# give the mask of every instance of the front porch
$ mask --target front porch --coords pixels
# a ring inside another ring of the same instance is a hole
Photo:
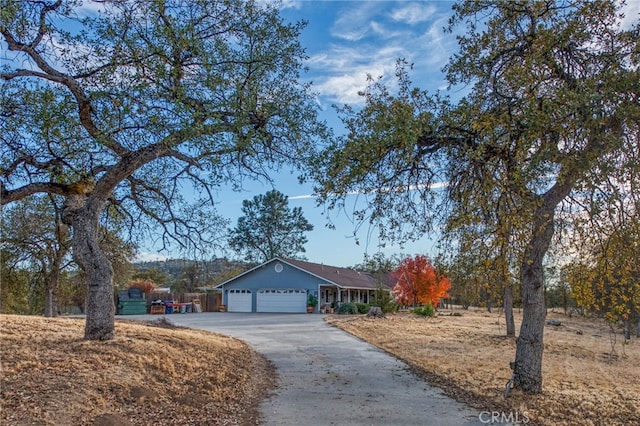
[[[329,285],[320,285],[319,310],[322,313],[333,313],[343,303],[369,303],[372,299],[375,290],[363,289],[345,288]]]

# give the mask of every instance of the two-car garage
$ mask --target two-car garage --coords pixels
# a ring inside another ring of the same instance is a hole
[[[271,313],[306,313],[307,290],[301,289],[267,289],[263,288],[258,290],[244,289],[229,289],[227,293],[227,310],[230,312],[253,312],[253,296],[255,293],[256,299],[256,312]]]
[[[291,313],[306,313],[306,308],[307,294],[306,290],[300,289],[261,289],[257,291],[256,306],[256,312]]]

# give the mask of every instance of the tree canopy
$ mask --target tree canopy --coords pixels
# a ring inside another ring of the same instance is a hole
[[[435,307],[439,304],[441,298],[449,297],[448,291],[451,287],[449,279],[436,270],[429,258],[423,255],[417,255],[417,256],[404,259],[399,266],[393,273],[393,277],[396,281],[393,287],[393,291],[397,302],[406,306],[416,306],[419,304],[429,304]]]
[[[70,253],[71,236],[68,227],[62,223],[60,202],[52,195],[33,197],[20,203],[16,203],[2,212],[1,246],[7,252],[12,252],[12,257],[20,259],[18,264],[27,267],[35,268],[44,282],[44,315],[48,317],[57,316],[57,293],[61,272],[71,264]]]
[[[305,252],[304,246],[307,241],[305,233],[311,231],[313,227],[304,216],[301,207],[289,208],[288,197],[276,190],[272,190],[263,195],[254,196],[252,200],[244,200],[242,208],[243,216],[238,218],[236,227],[230,231],[229,246],[240,254],[247,262],[265,262],[275,257],[294,258],[299,258],[300,254]]]
[[[298,82],[305,54],[297,38],[304,23],[284,24],[275,6],[243,0],[137,0],[100,3],[100,13],[72,0],[29,1],[4,1],[0,17],[1,46],[7,58],[0,73],[1,136],[0,202],[4,205],[38,193],[54,193],[64,198],[63,219],[73,230],[73,258],[86,274],[88,288],[86,339],[112,339],[114,334],[113,271],[97,242],[98,222],[113,210],[129,219],[130,232],[150,231],[148,217],[161,229],[164,243],[171,238],[187,247],[214,241],[215,234],[225,230],[213,209],[215,201],[213,188],[222,184],[239,186],[244,178],[268,178],[269,169],[288,164],[304,165],[319,141],[327,139],[326,127],[316,119],[317,106],[307,86]],[[189,205],[181,195],[192,190],[197,201]]]
[[[490,1],[464,1],[455,5],[450,30],[463,27],[458,36],[459,51],[453,54],[445,68],[450,85],[468,89],[465,95],[456,102],[411,86],[409,65],[399,62],[397,92],[393,92],[379,79],[373,79],[362,94],[366,103],[360,111],[349,107],[339,109],[349,133],[326,152],[318,169],[318,192],[330,207],[340,206],[351,192],[369,194],[370,203],[357,217],[378,224],[382,238],[396,240],[415,238],[433,229],[435,221],[445,229],[456,222],[492,235],[499,249],[508,235],[517,236],[521,253],[505,253],[504,259],[518,259],[523,303],[523,319],[514,360],[513,386],[534,394],[542,391],[543,328],[545,319],[543,262],[561,219],[578,226],[577,217],[606,205],[606,197],[596,196],[615,170],[638,168],[640,101],[639,47],[640,25],[636,20],[631,27],[621,28],[620,3],[613,1],[545,1],[512,2]],[[630,175],[618,174],[615,179],[628,180]],[[620,188],[632,188],[631,184],[618,182]],[[502,225],[497,219],[510,219]]]

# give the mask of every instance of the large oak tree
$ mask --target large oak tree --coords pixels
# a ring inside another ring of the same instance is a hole
[[[87,3],[95,8],[82,8],[82,2],[70,0],[17,1],[3,0],[0,15],[1,44],[7,58],[1,71],[1,103],[0,200],[3,205],[40,193],[54,193],[64,198],[63,219],[73,230],[73,257],[86,276],[87,285],[85,338],[95,340],[111,339],[114,335],[113,269],[98,244],[97,232],[100,218],[113,209],[129,218],[133,233],[147,222],[143,219],[150,216],[165,233],[186,244],[198,244],[206,229],[216,229],[215,217],[207,214],[214,200],[213,186],[225,184],[241,185],[242,179],[268,176],[269,167],[295,161],[300,165],[325,132],[324,125],[316,120],[316,108],[309,90],[298,81],[305,54],[297,39],[303,24],[285,24],[280,17],[276,6],[241,0],[139,0]],[[196,206],[189,206],[179,197],[190,187],[198,198]]]
[[[590,207],[570,201],[586,197],[615,169],[638,165],[625,159],[639,157],[638,135],[640,119],[640,26],[635,19],[631,28],[620,27],[619,4],[613,1],[463,1],[455,6],[451,24],[464,26],[458,37],[459,48],[445,68],[449,82],[455,86],[457,97],[463,87],[468,92],[455,103],[412,87],[406,68],[399,68],[399,90],[392,93],[382,80],[373,80],[363,94],[366,105],[360,110],[347,107],[340,109],[349,133],[328,151],[318,173],[319,192],[331,207],[341,206],[350,193],[368,194],[370,204],[357,216],[378,223],[382,238],[402,240],[427,233],[439,218],[445,228],[457,218],[468,224],[463,216],[481,214],[481,221],[510,217],[509,227],[495,226],[497,239],[517,234],[522,242],[520,273],[523,319],[518,338],[511,385],[528,393],[542,392],[543,333],[545,317],[543,262],[554,237],[559,209],[573,213],[562,218],[576,218],[579,209],[588,214]]]

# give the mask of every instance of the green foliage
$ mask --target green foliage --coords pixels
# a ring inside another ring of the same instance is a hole
[[[344,303],[339,307],[338,312],[338,314],[340,314],[355,315],[359,313],[356,304],[352,303]]]
[[[28,288],[29,290],[29,272],[22,268],[16,266],[19,259],[13,253],[1,248],[0,253],[0,312],[7,314],[30,314],[29,299]]]
[[[359,314],[364,314],[368,313],[371,306],[371,305],[364,303],[355,303],[356,307]]]
[[[132,276],[132,280],[148,280],[156,284],[157,287],[163,287],[168,284],[169,277],[166,273],[155,267],[148,269],[138,269]]]
[[[63,312],[78,312],[83,313],[85,308],[85,303],[87,291],[84,275],[81,271],[76,271],[73,273],[67,273],[63,274],[60,284],[58,295],[58,304]]]
[[[569,309],[577,307],[576,302],[571,293],[571,287],[567,281],[563,281],[551,286],[545,287],[545,305],[549,308],[562,308],[566,314]]]
[[[246,261],[260,263],[277,257],[288,258],[296,258],[299,253],[305,253],[304,245],[307,241],[305,233],[313,230],[313,226],[306,220],[300,207],[290,209],[288,205],[288,197],[276,190],[272,190],[263,195],[256,196],[251,200],[244,200],[242,208],[243,215],[238,219],[236,227],[229,231],[229,246],[243,256]]]
[[[307,306],[309,306],[316,307],[318,303],[318,300],[316,296],[312,294],[310,294],[308,295]]]
[[[430,317],[434,317],[436,313],[435,308],[430,304],[425,304],[425,305],[417,307],[413,309],[413,313],[424,316]]]
[[[386,257],[384,253],[378,252],[371,256],[366,255],[362,263],[354,266],[354,269],[368,272],[375,275],[383,275],[392,272],[398,267],[402,260],[403,256],[401,255],[391,255],[390,257]]]
[[[199,262],[191,262],[183,268],[174,285],[172,288],[176,291],[189,293],[189,292],[197,292],[197,287],[205,285],[204,276],[204,266]]]
[[[377,284],[371,301],[371,306],[381,307],[383,313],[396,312],[398,307],[390,291],[381,284]]]

